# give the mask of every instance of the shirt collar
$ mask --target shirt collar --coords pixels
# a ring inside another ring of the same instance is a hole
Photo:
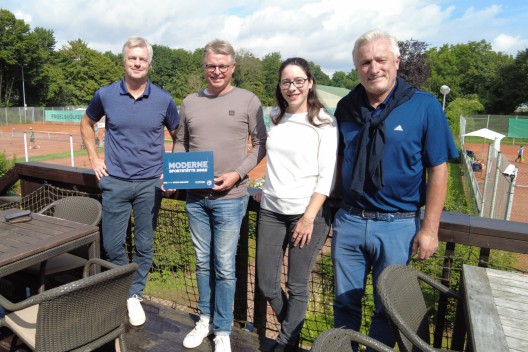
[[[129,95],[129,93],[125,83],[125,78],[123,77],[120,83],[120,94],[123,95]],[[147,83],[144,91],[142,96],[144,97],[148,97],[150,95],[151,89],[151,84],[149,79],[147,79]]]

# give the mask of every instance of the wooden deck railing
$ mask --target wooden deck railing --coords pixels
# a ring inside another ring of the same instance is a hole
[[[444,284],[451,286],[457,286],[459,282],[453,282],[452,274],[456,245],[465,245],[479,248],[478,265],[485,266],[489,263],[491,250],[497,250],[515,253],[528,254],[528,226],[524,223],[476,217],[458,213],[444,212],[441,219],[439,234],[439,240],[445,243],[445,252],[438,255],[443,258],[441,279]],[[0,179],[0,195],[5,193],[14,183],[20,180],[22,197],[38,189],[45,184],[78,191],[96,195],[100,193],[95,175],[91,169],[79,168],[36,162],[16,163],[15,167]],[[236,267],[238,280],[235,301],[235,320],[239,322],[247,322],[250,310],[252,319],[250,323],[260,335],[266,333],[268,316],[266,300],[259,294],[258,290],[254,289],[250,298],[249,285],[254,283],[248,282],[250,263],[250,252],[248,243],[249,221],[247,216],[241,228],[241,240],[237,257]],[[448,303],[439,299],[434,341],[437,348],[442,344],[445,320]],[[453,340],[463,341],[464,329],[458,331],[463,336],[457,336],[457,330],[452,333]],[[251,199],[248,210],[258,212],[258,204]],[[254,306],[249,306],[248,302],[252,302]],[[180,197],[184,197],[183,191]]]

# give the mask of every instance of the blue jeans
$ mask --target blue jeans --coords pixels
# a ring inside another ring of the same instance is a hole
[[[198,304],[201,314],[212,317],[215,335],[229,335],[232,329],[233,315],[233,304],[236,285],[235,264],[235,258],[240,232],[240,227],[246,212],[249,196],[230,199],[213,199],[200,197],[187,193],[186,209],[191,237],[196,254],[196,274],[199,297]]]
[[[99,186],[102,192],[103,215],[102,220],[102,233],[103,245],[107,260],[118,265],[125,265],[129,262],[125,247],[126,235],[132,209],[134,214],[134,245],[133,261],[139,265],[129,291],[129,297],[135,294],[142,297],[148,274],[150,270],[153,258],[153,243],[154,233],[157,223],[157,219],[162,197],[160,179],[133,181],[122,180],[111,176],[105,176],[100,179]]]
[[[325,242],[330,229],[330,209],[325,206],[320,210],[315,219],[311,240],[309,244],[305,244],[303,248],[291,246],[291,233],[297,222],[303,215],[286,215],[272,212],[264,209],[260,210],[258,227],[257,248],[257,278],[258,286],[274,311],[281,325],[281,329],[276,340],[282,344],[297,345],[304,322],[308,303],[308,281],[317,256]],[[288,249],[288,267],[286,287],[288,291],[288,296],[281,287],[281,278],[283,259],[287,247]]]
[[[359,216],[350,214],[340,208],[337,213],[333,224],[332,255],[335,276],[334,327],[344,327],[359,331],[361,326],[362,308],[362,300],[368,275],[371,270],[374,286],[374,298],[375,308],[371,324],[369,335],[391,347],[395,345],[395,337],[389,324],[388,318],[384,314],[380,300],[375,289],[375,284],[380,274],[385,267],[395,264],[407,265],[411,259],[413,238],[418,231],[420,225],[419,218],[401,219],[390,222],[363,219]]]

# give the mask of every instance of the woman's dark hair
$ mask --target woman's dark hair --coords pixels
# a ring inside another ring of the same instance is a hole
[[[305,59],[297,57],[293,58],[289,58],[282,62],[279,71],[279,79],[276,86],[275,97],[280,111],[278,115],[279,116],[271,117],[272,122],[276,125],[280,122],[286,111],[288,104],[282,95],[281,91],[280,82],[282,71],[289,65],[295,65],[300,67],[306,74],[307,78],[313,82],[312,89],[309,90],[307,100],[308,111],[307,116],[308,122],[313,125],[318,127],[325,124],[319,124],[315,122],[316,117],[318,117],[320,110],[326,108],[320,101],[316,92],[316,83],[315,78],[312,74],[310,65]]]

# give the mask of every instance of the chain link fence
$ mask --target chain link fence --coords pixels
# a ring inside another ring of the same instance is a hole
[[[0,125],[17,124],[21,124],[39,122],[45,122],[45,110],[72,110],[85,109],[87,106],[65,106],[61,107],[8,107],[0,108]]]
[[[465,134],[485,128],[508,137],[509,118],[524,119],[528,118],[524,116],[490,115],[477,115],[473,116],[460,116],[460,143],[463,155],[461,159],[466,177],[464,177],[466,184],[475,206],[480,216],[497,219],[510,220],[516,187],[527,188],[525,169],[520,169],[509,162],[507,158],[500,150],[500,145],[506,143],[524,143],[524,139],[515,141],[515,138],[507,138],[496,140],[487,139],[482,142],[481,158],[485,158],[485,169],[477,164],[477,156],[466,148],[466,139]]]

